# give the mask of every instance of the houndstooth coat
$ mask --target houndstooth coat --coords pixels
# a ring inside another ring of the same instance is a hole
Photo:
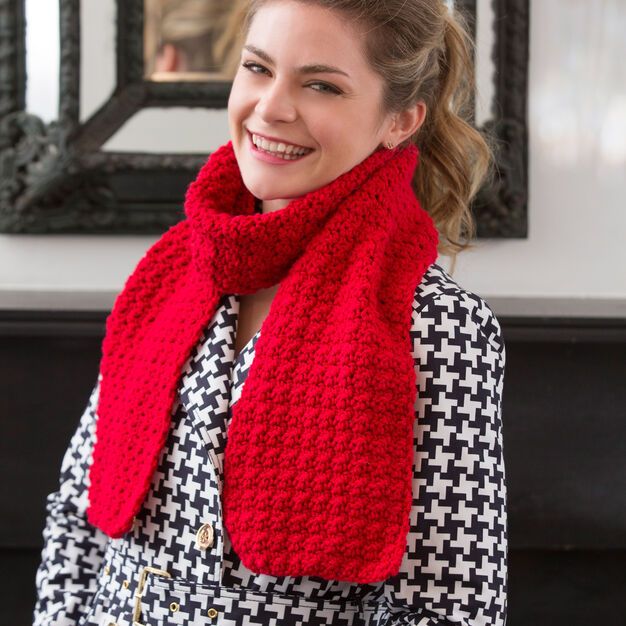
[[[501,412],[505,349],[497,319],[482,298],[461,288],[437,263],[430,266],[415,292],[411,334],[417,381],[414,430],[413,501],[405,554],[398,574],[379,583],[360,584],[309,577],[278,577],[252,572],[241,563],[222,524],[221,498],[224,450],[231,409],[241,395],[260,330],[234,359],[239,296],[225,295],[182,373],[168,438],[161,455],[146,499],[127,535],[113,540],[86,521],[89,462],[94,440],[98,383],[62,461],[59,489],[47,497],[41,561],[36,577],[37,598],[33,626],[118,626],[179,624],[189,626],[441,626],[449,624],[504,626],[507,607],[507,526]]]

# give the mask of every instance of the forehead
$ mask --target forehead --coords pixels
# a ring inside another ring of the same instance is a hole
[[[262,6],[252,20],[246,41],[268,52],[277,62],[297,65],[307,62],[314,62],[337,66],[352,75],[369,71],[364,52],[364,40],[358,25],[345,15],[314,3],[307,3],[294,0],[273,0]]]

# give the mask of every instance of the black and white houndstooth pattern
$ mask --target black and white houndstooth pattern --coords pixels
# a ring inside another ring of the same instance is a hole
[[[416,291],[411,333],[418,388],[414,434],[415,452],[411,528],[400,573],[380,583],[362,585],[313,577],[277,577],[251,572],[240,562],[223,527],[220,500],[223,478],[223,458],[231,407],[240,397],[260,330],[234,360],[234,348],[239,300],[237,295],[224,296],[201,341],[185,366],[168,438],[152,480],[151,488],[130,532],[114,541],[86,522],[88,470],[95,429],[96,386],[62,462],[59,490],[48,495],[42,559],[36,577],[37,597],[33,626],[131,626],[139,570],[148,565],[168,572],[172,578],[150,573],[141,602],[141,624],[166,624],[244,626],[429,626],[449,624],[503,626],[507,618],[507,528],[505,471],[503,459],[501,412],[505,349],[497,319],[482,298],[463,289],[437,264],[431,265]],[[213,546],[202,550],[196,543],[196,530],[207,522],[214,530]]]

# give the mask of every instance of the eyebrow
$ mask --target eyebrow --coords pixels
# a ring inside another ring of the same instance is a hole
[[[336,67],[322,64],[306,64],[308,65],[301,66],[297,68],[297,72],[301,74],[330,73],[340,74],[350,78],[350,76],[345,72]],[[274,61],[270,55],[261,49],[253,45],[244,45],[245,49],[255,54],[268,63],[273,65]]]

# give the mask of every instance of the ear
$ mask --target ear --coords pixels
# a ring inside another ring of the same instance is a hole
[[[181,56],[177,48],[171,43],[164,44],[156,59],[155,71],[160,72],[175,72],[181,70]]]
[[[411,107],[407,109],[395,114],[386,140],[390,142],[394,145],[398,145],[406,139],[416,133],[423,123],[426,116],[427,108],[424,102],[420,100]]]

